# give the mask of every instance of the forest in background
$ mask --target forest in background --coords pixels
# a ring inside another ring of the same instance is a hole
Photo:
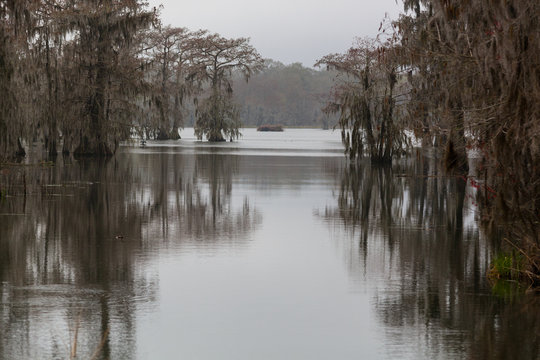
[[[264,69],[259,73],[252,76],[249,82],[239,81],[234,82],[234,94],[241,109],[240,116],[242,123],[249,126],[259,126],[265,124],[279,124],[291,127],[315,127],[328,129],[337,124],[337,116],[332,114],[325,114],[322,110],[324,103],[329,100],[329,96],[336,73],[332,71],[323,71],[305,67],[298,63],[287,65],[271,60],[266,60]]]
[[[286,64],[270,59],[265,59],[264,64],[260,71],[253,74],[247,82],[237,74],[233,74],[232,82],[233,98],[239,109],[239,118],[242,126],[253,127],[264,125],[282,125],[288,127],[305,127],[329,129],[337,125],[338,116],[334,114],[328,114],[323,111],[324,104],[330,99],[330,95],[337,72],[306,67],[299,63]],[[185,105],[185,127],[195,126],[196,112],[195,106],[188,101]]]

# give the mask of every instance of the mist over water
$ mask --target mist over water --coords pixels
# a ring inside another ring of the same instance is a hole
[[[446,177],[433,158],[403,159],[389,168],[372,167],[367,161],[351,168],[344,158],[338,132],[288,129],[282,133],[260,133],[247,128],[239,142],[216,144],[197,142],[188,128],[178,141],[125,146],[109,161],[61,159],[53,166],[10,168],[1,180],[25,180],[9,186],[9,196],[0,202],[0,359],[69,358],[77,338],[77,358],[90,358],[98,351],[101,358],[172,359],[459,359],[463,358],[536,359],[539,352],[540,311],[537,299],[526,295],[507,297],[495,294],[485,277],[496,241],[479,229],[473,190],[462,179]]]

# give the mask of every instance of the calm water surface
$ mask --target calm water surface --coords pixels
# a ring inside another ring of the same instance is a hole
[[[477,227],[474,191],[460,179],[445,177],[432,158],[402,160],[389,168],[375,168],[366,163],[351,169],[344,160],[338,132],[288,129],[282,133],[260,133],[248,128],[238,142],[213,145],[194,141],[192,129],[185,129],[181,141],[125,146],[109,161],[78,161],[60,158],[55,166],[3,168],[0,179],[9,196],[0,203],[0,359],[70,358],[76,347],[77,358],[148,359],[539,359],[540,309],[536,297],[495,292],[484,278],[495,244]]]

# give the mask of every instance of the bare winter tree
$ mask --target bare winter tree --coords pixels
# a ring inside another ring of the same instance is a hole
[[[150,61],[151,65],[148,70],[146,76],[151,84],[152,89],[149,100],[148,110],[150,121],[149,127],[150,136],[159,140],[179,139],[179,129],[183,124],[184,111],[183,106],[187,96],[191,95],[199,88],[190,75],[190,59],[192,38],[201,34],[191,32],[185,28],[177,28],[165,27],[149,31],[146,35],[145,43],[150,50]]]
[[[232,82],[233,72],[242,74],[246,81],[254,73],[262,69],[263,65],[263,60],[257,52],[249,43],[249,39],[244,38],[234,39],[228,39],[216,34],[204,34],[201,36],[193,39],[191,48],[196,49],[192,54],[191,61],[194,73],[199,80],[208,86],[206,98],[197,102],[197,113],[195,127],[196,136],[201,140],[204,134],[209,141],[224,141],[226,137],[232,140],[238,138],[240,124],[238,111],[232,99]]]
[[[366,151],[373,162],[391,162],[393,156],[403,154],[407,140],[404,132],[405,127],[400,118],[396,105],[396,94],[395,90],[398,83],[398,65],[396,53],[397,49],[390,38],[385,44],[380,44],[376,40],[364,39],[358,39],[354,47],[350,48],[345,54],[336,54],[325,56],[317,62],[316,66],[325,66],[340,73],[339,81],[333,89],[333,100],[326,106],[326,111],[339,113],[339,126],[342,132],[342,140],[345,146],[345,151],[351,159],[363,156]]]

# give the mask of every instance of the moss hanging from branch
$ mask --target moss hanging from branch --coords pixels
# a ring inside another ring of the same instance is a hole
[[[391,40],[381,45],[377,40],[363,39],[358,39],[356,44],[344,54],[335,54],[324,57],[317,62],[316,66],[325,66],[329,69],[339,71],[340,77],[333,90],[333,100],[324,108],[328,113],[339,113],[339,121],[338,125],[341,129],[345,151],[351,160],[367,154],[373,162],[390,163],[394,157],[404,154],[409,141],[405,135],[405,125],[402,121],[396,100],[401,95],[396,95],[396,86],[398,82],[398,64],[396,55],[397,51]]]

